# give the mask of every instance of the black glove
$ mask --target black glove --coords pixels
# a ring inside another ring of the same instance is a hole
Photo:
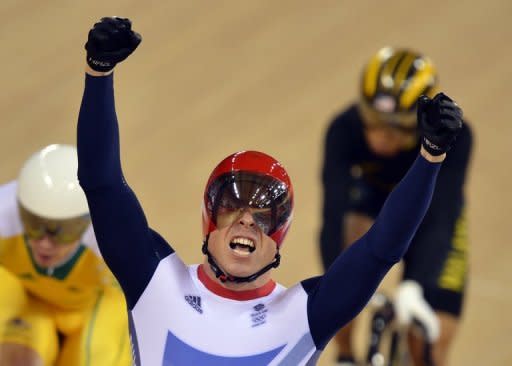
[[[105,72],[112,70],[116,64],[126,59],[138,46],[142,40],[141,35],[131,30],[131,22],[128,18],[110,17],[104,17],[99,22],[94,24],[93,28],[89,31],[88,40],[85,46],[87,53],[87,63],[94,71]]]
[[[421,135],[422,146],[432,155],[437,156],[446,152],[450,149],[462,127],[462,111],[452,99],[442,93],[439,93],[432,99],[424,95],[419,96],[417,113],[418,123]]]

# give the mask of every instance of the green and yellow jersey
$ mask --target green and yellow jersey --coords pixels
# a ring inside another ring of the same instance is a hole
[[[16,201],[16,181],[0,186],[0,265],[17,277],[29,294],[49,304],[65,310],[75,310],[91,306],[105,285],[112,285],[116,281],[104,263],[98,251],[92,227],[88,228],[81,240],[81,244],[65,263],[53,268],[40,268],[33,259],[31,250],[24,235]]]
[[[98,252],[95,237],[91,226],[85,232],[76,251],[62,264],[53,268],[42,268],[36,264],[24,234],[16,200],[17,187],[16,182],[0,185],[0,343],[16,344],[30,348],[39,356],[45,366],[127,366],[131,364],[126,307],[123,294]]]

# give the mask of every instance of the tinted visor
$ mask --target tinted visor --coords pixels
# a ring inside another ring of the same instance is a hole
[[[247,210],[251,213],[256,223],[266,235],[270,235],[277,231],[290,217],[292,206],[287,185],[276,179],[266,175],[250,172],[231,172],[220,176],[215,181],[211,183],[207,192],[207,210],[215,226],[219,228],[229,226]]]
[[[79,241],[90,223],[90,215],[85,215],[73,218],[58,220],[44,218],[34,214],[26,209],[20,204],[18,204],[21,219],[24,229],[24,231],[28,238],[32,240],[40,240],[46,236],[50,237],[53,242],[60,244],[67,244]]]

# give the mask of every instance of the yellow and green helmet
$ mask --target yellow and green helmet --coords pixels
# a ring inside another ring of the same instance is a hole
[[[436,69],[429,58],[411,49],[386,47],[379,50],[364,67],[361,80],[360,110],[366,123],[371,124],[384,123],[391,126],[406,130],[416,130],[416,111],[417,101],[420,95],[424,94],[430,97],[435,95],[438,84],[438,78]]]

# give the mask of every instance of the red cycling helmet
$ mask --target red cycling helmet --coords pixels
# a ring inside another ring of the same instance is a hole
[[[233,154],[222,160],[212,172],[205,188],[202,211],[203,235],[205,237],[218,227],[226,223],[231,224],[242,210],[250,209],[255,221],[265,234],[271,237],[276,243],[279,248],[291,224],[293,209],[293,190],[290,178],[282,165],[269,155],[255,151],[242,151]]]

